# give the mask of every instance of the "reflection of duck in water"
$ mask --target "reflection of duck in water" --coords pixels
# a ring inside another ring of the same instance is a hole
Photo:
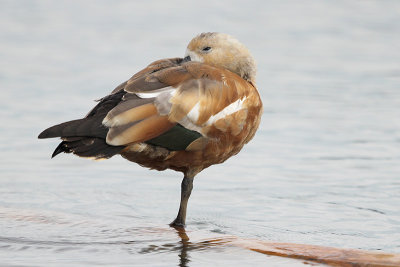
[[[184,267],[188,266],[191,260],[190,253],[192,251],[220,248],[237,247],[267,255],[301,260],[305,264],[315,265],[315,263],[320,263],[335,266],[387,266],[396,267],[400,266],[400,254],[383,253],[380,251],[366,251],[354,249],[347,249],[304,244],[271,242],[252,239],[245,239],[233,236],[224,235],[220,235],[212,238],[208,237],[204,239],[195,238],[190,241],[185,229],[181,227],[175,227],[176,231],[179,237],[179,245],[175,246],[167,245],[170,249],[179,251],[179,262],[178,266]],[[277,265],[276,259],[271,262],[266,257],[264,265]],[[284,265],[288,265],[286,260]]]
[[[40,134],[39,138],[61,137],[62,141],[53,153],[53,157],[62,152],[73,153],[79,156],[98,159],[107,158],[119,153],[125,158],[148,168],[160,170],[171,169],[182,172],[185,176],[182,182],[180,207],[177,217],[170,225],[177,226],[185,226],[187,202],[190,196],[195,175],[211,165],[223,162],[240,151],[243,146],[252,139],[260,122],[262,104],[255,85],[256,70],[254,61],[248,50],[234,38],[228,35],[219,33],[203,33],[194,38],[188,45],[185,58],[177,58],[165,59],[154,62],[115,89],[92,109],[85,118],[67,122],[48,128]]]
[[[182,267],[186,267],[190,261],[188,253],[188,249],[190,245],[189,237],[187,235],[184,228],[180,227],[177,227],[177,232],[181,240],[181,247],[179,257],[179,266]]]

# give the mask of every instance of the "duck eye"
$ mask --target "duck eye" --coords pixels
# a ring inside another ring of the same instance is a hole
[[[207,46],[208,47],[204,47],[202,50],[202,51],[207,52],[211,50],[211,47]]]

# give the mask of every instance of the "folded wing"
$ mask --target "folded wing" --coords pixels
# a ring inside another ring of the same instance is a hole
[[[209,129],[214,128],[233,134],[238,134],[245,121],[247,113],[246,103],[251,85],[235,74],[225,70],[196,62],[184,62],[179,58],[156,61],[124,83],[119,86],[108,96],[100,100],[99,104],[92,110],[88,114],[85,118],[64,123],[51,127],[40,134],[38,138],[60,137],[64,140],[55,151],[55,155],[62,152],[72,152],[80,156],[102,158],[114,155],[130,144],[142,142],[172,150],[197,150],[202,148],[212,136]],[[101,154],[101,150],[109,152]]]
[[[109,112],[103,121],[104,125],[110,128],[106,139],[108,144],[116,146],[140,142],[144,142],[164,147],[173,150],[179,150],[192,149],[191,144],[198,139],[210,138],[207,134],[210,127],[214,126],[226,131],[231,130],[234,134],[239,132],[240,125],[244,123],[246,110],[244,104],[248,89],[251,85],[233,73],[197,62],[185,62],[185,63],[133,76],[127,83],[124,89],[126,92],[125,99]],[[139,101],[132,97],[140,97]]]

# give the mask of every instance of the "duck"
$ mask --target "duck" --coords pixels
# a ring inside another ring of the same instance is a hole
[[[189,42],[184,57],[168,58],[155,61],[118,86],[108,95],[100,99],[84,118],[73,120],[52,126],[39,134],[38,139],[59,137],[61,141],[52,154],[52,158],[61,153],[71,153],[81,157],[95,159],[107,159],[118,154],[124,158],[141,166],[160,171],[168,169],[184,173],[181,185],[181,196],[178,214],[169,226],[176,227],[185,227],[188,201],[192,191],[195,176],[209,166],[222,163],[239,152],[254,136],[259,126],[263,110],[261,98],[255,83],[256,73],[255,61],[247,48],[235,38],[225,33],[207,32],[196,36]]]

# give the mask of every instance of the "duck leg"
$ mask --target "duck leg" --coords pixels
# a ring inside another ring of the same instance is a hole
[[[181,197],[180,206],[178,214],[176,218],[170,225],[170,226],[175,227],[183,227],[185,226],[186,216],[187,206],[190,195],[193,187],[193,183],[194,177],[190,177],[185,174],[181,184]]]

